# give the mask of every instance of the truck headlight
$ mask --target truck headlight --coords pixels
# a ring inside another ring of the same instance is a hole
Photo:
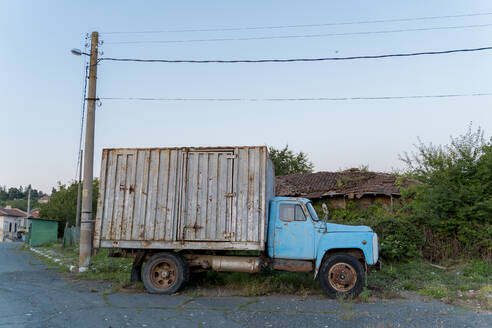
[[[373,264],[376,264],[378,259],[379,254],[378,241],[378,237],[376,233],[375,234],[374,232],[372,241],[373,247]]]

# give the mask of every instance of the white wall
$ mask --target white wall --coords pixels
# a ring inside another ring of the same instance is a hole
[[[22,222],[22,218],[15,217],[1,216],[0,217],[0,242],[4,242],[6,238],[13,239],[15,238],[16,234],[16,232],[20,229]],[[11,231],[9,231],[10,225],[11,223]]]

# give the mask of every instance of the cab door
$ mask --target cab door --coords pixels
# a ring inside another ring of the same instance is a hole
[[[301,203],[294,201],[290,202],[278,202],[276,211],[277,215],[274,230],[274,257],[286,259],[303,259],[310,260],[315,258],[314,243],[314,225],[305,208]]]

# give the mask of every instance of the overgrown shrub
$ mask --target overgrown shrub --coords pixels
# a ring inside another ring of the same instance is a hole
[[[399,209],[392,210],[377,202],[367,208],[363,209],[359,208],[355,202],[347,202],[347,209],[342,209],[332,210],[327,222],[356,225],[365,225],[371,227],[378,235],[380,239],[381,257],[387,261],[405,261],[420,256],[423,240],[420,230],[410,221],[405,216],[401,214]],[[317,208],[321,206],[321,202],[316,202],[315,207]]]
[[[452,139],[449,145],[442,146],[426,145],[421,142],[417,145],[417,151],[410,155],[406,154],[402,159],[408,166],[408,175],[424,183],[414,186],[403,192],[404,198],[408,200],[406,207],[410,220],[423,230],[425,236],[424,255],[436,260],[442,260],[448,257],[477,257],[492,262],[492,140],[485,141],[482,130],[471,131],[471,125],[465,134]]]

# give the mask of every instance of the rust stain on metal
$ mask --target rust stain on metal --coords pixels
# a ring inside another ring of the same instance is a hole
[[[197,225],[197,223],[193,224],[195,225],[189,225],[184,227],[184,229],[188,229],[197,230],[204,228],[201,226]]]
[[[295,272],[303,271],[304,272],[309,272],[313,270],[313,263],[309,261],[289,260],[275,259],[272,264],[274,269],[279,270]]]

